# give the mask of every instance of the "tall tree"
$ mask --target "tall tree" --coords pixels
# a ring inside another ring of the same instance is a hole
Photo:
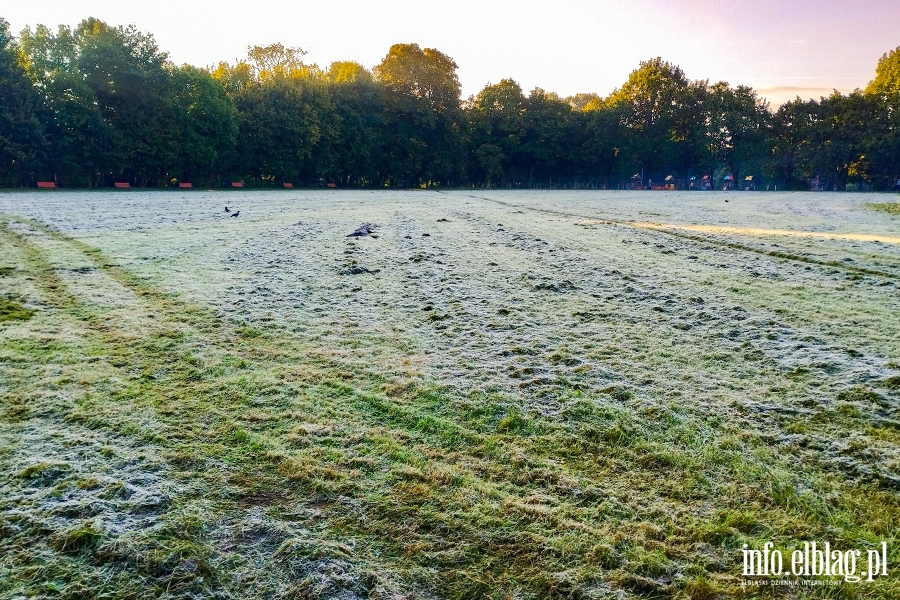
[[[641,63],[639,68],[631,73],[627,82],[610,96],[609,103],[620,108],[625,134],[624,152],[635,168],[643,171],[645,176],[651,177],[673,163],[679,141],[672,133],[676,125],[677,112],[684,102],[690,84],[681,69],[664,61],[660,57]]]
[[[900,189],[900,94],[892,96],[882,97],[870,97],[874,105],[874,118],[870,125],[870,133],[866,146],[866,156],[869,175],[877,187],[883,189]]]
[[[811,132],[812,161],[819,175],[824,177],[827,187],[843,192],[849,180],[861,181],[869,178],[867,153],[873,134],[873,124],[877,123],[877,102],[858,90],[845,97],[836,91],[830,96],[820,101],[818,115]]]
[[[301,59],[306,51],[277,44],[249,47],[247,59],[236,64],[220,63],[211,73],[233,99],[238,112],[239,130],[235,160],[231,170],[234,176],[247,177],[258,185],[272,185],[284,182],[315,184],[334,173],[338,120],[328,96],[326,75],[314,64],[306,64]]]
[[[865,88],[866,95],[874,99],[877,104],[876,120],[873,124],[874,133],[870,141],[868,157],[872,176],[878,185],[887,189],[900,189],[900,46],[881,58],[876,68],[876,78]]]
[[[457,65],[451,58],[435,49],[422,49],[416,44],[396,44],[391,47],[386,57],[374,70],[377,79],[385,85],[386,146],[385,151],[386,164],[384,171],[391,174],[394,183],[406,187],[427,184],[447,184],[460,176],[463,164],[462,128],[464,124],[460,103],[460,84],[456,73]]]
[[[752,166],[760,169],[766,155],[765,144],[770,115],[767,103],[757,97],[756,92],[747,86],[730,87],[724,82],[720,82],[710,87],[709,116],[709,134],[711,138],[711,147],[720,164],[725,165],[736,182],[740,182],[746,168]]]
[[[900,96],[900,46],[888,53],[885,53],[879,61],[876,70],[876,76],[874,80],[870,82],[865,90],[867,94],[883,96]]]
[[[94,92],[87,84],[79,66],[79,47],[70,27],[60,26],[56,34],[40,24],[33,33],[28,27],[21,34],[21,44],[29,59],[28,72],[35,84],[36,90],[43,96],[45,125],[48,143],[46,169],[60,184],[95,186],[111,168],[111,131],[100,110]]]
[[[84,80],[94,94],[98,106],[111,131],[112,143],[112,172],[115,177],[124,177],[140,187],[152,183],[164,183],[177,153],[177,129],[172,108],[172,90],[169,72],[166,68],[167,54],[159,50],[152,35],[141,33],[133,27],[113,27],[92,17],[80,23],[73,34],[79,47],[78,66]]]
[[[804,189],[806,184],[801,180],[810,174],[808,170],[810,150],[810,135],[813,122],[818,118],[818,104],[813,101],[804,101],[799,98],[781,105],[773,117],[770,141],[770,170],[783,189]]]
[[[280,43],[274,43],[266,46],[255,46],[249,47],[247,56],[249,64],[253,67],[256,77],[261,80],[278,76],[306,76],[311,68],[303,62],[302,58],[307,52],[299,47],[286,47]]]
[[[229,160],[233,160],[238,131],[238,115],[232,99],[227,95],[221,82],[211,76],[209,72],[186,65],[172,71],[173,108],[178,130],[178,145],[172,173],[183,181],[201,179],[212,184],[217,176],[222,174]]]
[[[717,159],[714,146],[709,135],[710,114],[714,98],[707,80],[692,81],[684,91],[681,103],[674,115],[674,123],[672,129],[672,138],[674,146],[671,168],[681,178],[686,179],[713,173],[717,165]]]
[[[583,108],[584,132],[584,139],[581,149],[581,161],[589,178],[596,178],[603,186],[612,187],[614,175],[619,166],[619,158],[623,137],[622,124],[626,120],[620,113],[624,105],[611,105],[597,98],[586,103]]]
[[[369,186],[381,184],[385,175],[378,170],[383,146],[382,132],[384,113],[384,87],[374,80],[373,74],[356,62],[334,62],[327,72],[328,90],[339,124],[338,137],[333,150],[334,156],[333,166],[326,175],[345,185]]]
[[[469,133],[474,154],[473,174],[480,173],[482,179],[489,188],[494,178],[500,178],[502,183],[506,180],[513,179],[517,182],[521,181],[524,163],[522,152],[522,140],[525,133],[525,123],[526,99],[520,86],[513,79],[503,79],[498,84],[486,86],[473,101],[468,111],[469,121]]]
[[[305,87],[301,81],[281,77],[270,81],[265,85],[256,85],[242,92],[236,99],[237,106],[241,114],[241,120],[238,150],[239,164],[244,171],[259,181],[269,181],[273,183],[293,180],[302,169],[303,162],[310,159],[313,145],[317,142],[315,115],[305,98]]]
[[[573,157],[568,148],[577,148],[581,139],[583,129],[578,124],[576,115],[571,106],[554,94],[537,88],[529,94],[525,104],[524,129],[522,149],[525,160],[529,166],[528,179],[531,186],[536,180],[549,185],[561,183],[573,174]]]
[[[41,123],[40,114],[42,108],[40,98],[26,74],[26,58],[11,34],[8,22],[0,17],[0,185],[7,186],[27,185],[33,181],[33,177],[46,148],[43,128]]]

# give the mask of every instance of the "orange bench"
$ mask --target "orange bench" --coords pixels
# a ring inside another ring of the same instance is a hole
[[[37,182],[37,187],[40,188],[56,188],[56,186],[55,182],[49,181],[41,181]]]

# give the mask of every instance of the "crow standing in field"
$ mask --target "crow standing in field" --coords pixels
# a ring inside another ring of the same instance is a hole
[[[346,236],[349,237],[360,237],[369,236],[371,232],[369,230],[366,226],[361,226],[351,233]]]
[[[232,214],[229,216],[234,217],[238,217],[240,213],[239,209],[238,211],[236,211]]]
[[[225,211],[223,211],[227,213],[231,211],[229,209],[226,205],[225,207]]]
[[[375,239],[379,237],[373,234],[375,226],[367,224],[361,226],[351,233],[345,237],[365,237],[370,236]]]

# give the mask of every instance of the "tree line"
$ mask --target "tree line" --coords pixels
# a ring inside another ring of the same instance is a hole
[[[164,187],[185,181],[204,186],[227,186],[238,180],[249,186],[429,187],[440,186],[611,188],[670,183],[679,187],[763,185],[788,189],[894,188],[900,178],[900,48],[883,56],[867,89],[805,101],[798,98],[773,110],[752,88],[687,78],[680,68],[657,58],[643,63],[608,97],[585,93],[565,98],[538,88],[526,94],[515,81],[505,78],[463,101],[455,62],[442,52],[412,44],[394,44],[382,62],[370,70],[354,62],[336,62],[326,69],[304,62],[304,51],[279,44],[250,47],[246,59],[209,68],[173,65],[151,36],[131,27],[115,27],[93,18],[71,27],[25,29],[17,38],[0,18],[0,187],[33,186],[36,181],[53,181],[65,187],[100,187],[123,181],[138,187]]]

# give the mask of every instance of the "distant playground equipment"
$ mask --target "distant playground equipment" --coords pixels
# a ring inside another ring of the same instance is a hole
[[[712,177],[708,174],[704,174],[698,182],[696,176],[692,176],[689,181],[688,189],[694,190],[695,189],[706,191],[711,190],[713,186]]]
[[[730,189],[732,189],[733,179],[731,175],[726,175],[723,179],[722,191],[726,191]]]
[[[657,190],[670,191],[674,191],[676,188],[675,180],[673,175],[667,175],[662,185],[655,185],[650,189]]]
[[[636,173],[632,176],[628,185],[628,189],[635,190],[644,190],[648,189],[643,185],[643,180],[641,175]]]

